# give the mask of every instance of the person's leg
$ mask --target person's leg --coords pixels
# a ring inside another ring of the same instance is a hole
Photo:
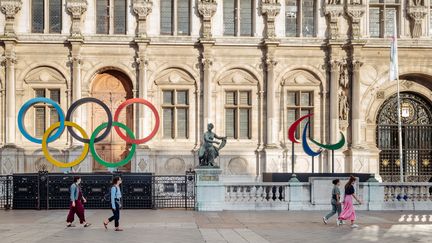
[[[337,210],[337,205],[336,205],[332,203],[332,211],[327,214],[324,218],[327,220],[331,218],[332,216],[336,214]]]
[[[76,212],[76,208],[71,206],[70,207],[69,212],[67,218],[67,222],[68,226],[72,225],[72,223],[74,220],[74,216]]]
[[[116,219],[115,218],[116,213],[114,212],[117,210],[112,209],[113,215],[113,217],[112,215],[109,219],[108,217],[108,222],[111,222]]]
[[[118,228],[119,226],[120,213],[120,209],[117,207],[116,206],[115,215],[115,227]]]
[[[78,217],[80,220],[80,224],[82,224],[86,222],[85,219],[84,211],[84,207],[82,203],[81,202],[77,202],[76,205],[76,213]]]

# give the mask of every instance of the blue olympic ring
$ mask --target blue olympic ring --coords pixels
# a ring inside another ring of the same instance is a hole
[[[65,123],[65,117],[63,111],[58,103],[48,98],[42,97],[37,97],[29,100],[23,105],[19,111],[18,116],[18,127],[23,136],[30,141],[34,143],[41,144],[42,144],[42,139],[39,139],[32,136],[28,133],[24,126],[24,117],[27,111],[33,104],[38,103],[46,103],[51,105],[56,109],[58,114],[59,114],[59,119],[60,125],[56,133],[51,136],[48,137],[47,142],[52,142],[59,138],[63,132],[64,131]]]

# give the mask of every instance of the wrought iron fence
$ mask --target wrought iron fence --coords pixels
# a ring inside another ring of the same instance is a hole
[[[73,176],[80,176],[82,180],[81,187],[83,193],[87,199],[86,208],[91,209],[95,209],[110,208],[110,202],[106,199],[106,195],[110,192],[112,178],[115,176],[120,176],[123,182],[121,186],[123,198],[123,207],[127,209],[173,208],[195,209],[195,172],[189,171],[184,175],[180,175],[158,176],[147,173],[101,174],[50,174],[46,173],[24,174],[17,174],[13,175],[13,205],[13,209],[63,209],[68,208],[70,203],[69,194],[69,188],[73,181]],[[10,180],[12,183],[12,176]]]
[[[426,182],[432,179],[432,125],[403,125],[402,130],[403,168],[403,173],[408,182]],[[379,125],[377,131],[377,143],[380,150],[380,174],[385,182],[399,182],[400,165],[399,154],[398,129],[397,125]]]
[[[12,185],[13,187],[12,181],[12,177],[8,175],[4,176],[0,176],[0,208],[5,209],[10,209],[12,205]]]

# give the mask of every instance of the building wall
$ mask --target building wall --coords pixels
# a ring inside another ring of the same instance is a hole
[[[224,98],[226,89],[246,89],[252,91],[251,139],[230,139],[217,160],[226,175],[258,177],[263,172],[290,172],[292,148],[287,138],[286,93],[291,90],[313,91],[313,136],[316,140],[329,143],[339,139],[338,132],[343,132],[348,139],[346,147],[335,153],[335,172],[351,172],[378,173],[378,150],[376,146],[376,116],[381,104],[396,91],[396,82],[388,82],[390,38],[369,38],[369,6],[367,0],[362,3],[364,14],[360,19],[360,37],[354,38],[349,34],[353,24],[342,6],[352,6],[352,2],[342,3],[340,16],[336,16],[338,38],[329,35],[330,25],[326,10],[329,5],[324,1],[316,1],[315,24],[315,37],[285,37],[285,1],[254,1],[254,34],[249,37],[231,37],[223,35],[223,1],[217,0],[217,9],[211,20],[212,39],[203,38],[202,16],[198,12],[198,1],[191,1],[190,36],[172,36],[160,35],[160,1],[153,1],[151,11],[146,18],[146,37],[137,36],[137,16],[133,14],[135,4],[128,0],[127,30],[125,35],[96,35],[95,1],[89,0],[80,20],[81,38],[70,38],[72,20],[64,0],[61,34],[31,34],[31,1],[24,1],[14,16],[14,35],[5,34],[5,15],[0,15],[0,52],[4,60],[0,70],[1,91],[0,142],[2,146],[1,173],[36,171],[42,163],[50,169],[60,171],[44,161],[40,145],[29,142],[23,137],[9,117],[16,119],[16,114],[25,101],[31,98],[34,85],[56,85],[61,88],[61,106],[65,112],[75,98],[90,96],[91,86],[96,74],[106,70],[121,71],[131,82],[134,96],[149,99],[162,115],[162,92],[164,88],[185,88],[189,91],[189,137],[185,139],[165,139],[161,128],[154,139],[139,148],[132,162],[131,171],[165,174],[177,174],[198,165],[197,152],[208,121],[214,123],[216,134],[225,136]],[[414,91],[432,100],[432,94],[427,84],[432,74],[432,68],[429,55],[432,42],[430,38],[430,2],[423,3],[426,14],[421,22],[422,34],[414,39],[411,34],[408,6],[403,2],[399,21],[399,73],[410,81],[402,82],[402,91]],[[350,113],[348,119],[339,121],[338,103],[330,98],[338,95],[332,84],[339,86],[339,74],[346,69],[349,76],[348,93]],[[61,138],[49,145],[54,155],[69,160],[81,151],[65,132]],[[280,11],[275,17],[275,38],[267,37],[266,21],[261,11],[261,4],[280,2]],[[312,170],[311,158],[304,154],[300,144],[293,146],[296,155],[295,172],[308,172]],[[151,113],[141,114],[137,108],[134,129],[144,135],[149,131],[148,124],[154,124]],[[326,172],[331,170],[330,156],[324,151],[314,162],[315,172]],[[84,107],[78,123],[89,132],[91,128]],[[74,171],[92,171],[91,155]],[[28,130],[33,130],[34,116],[30,111],[24,120]],[[7,82],[14,83],[16,96],[8,97]],[[358,78],[354,78],[354,61],[359,61]],[[79,95],[73,92],[78,82],[81,87]],[[331,65],[335,61],[340,64],[346,61],[348,66]],[[352,109],[358,109],[358,118],[353,116]],[[6,60],[14,59],[13,65]],[[206,68],[208,59],[212,63]],[[146,63],[141,65],[137,58]],[[80,62],[73,62],[75,56]],[[79,68],[79,75],[73,72]],[[352,99],[357,94],[358,100]],[[417,82],[419,76],[424,78]]]

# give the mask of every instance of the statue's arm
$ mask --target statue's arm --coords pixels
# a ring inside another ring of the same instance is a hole
[[[215,134],[215,138],[220,139],[225,139],[227,137],[221,137]]]

